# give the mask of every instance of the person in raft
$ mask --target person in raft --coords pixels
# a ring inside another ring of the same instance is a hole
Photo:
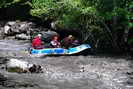
[[[32,47],[35,49],[43,49],[44,47],[42,44],[41,36],[43,35],[39,34],[36,36],[35,37],[32,41]]]
[[[53,48],[57,48],[61,47],[61,45],[59,41],[57,40],[59,40],[59,36],[54,36],[50,43],[50,47]]]
[[[61,41],[63,47],[67,48],[71,47],[74,40],[72,35],[70,35],[66,37]]]

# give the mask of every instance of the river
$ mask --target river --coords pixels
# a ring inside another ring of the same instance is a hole
[[[27,51],[27,48],[30,47],[30,43],[26,41],[8,40],[0,40],[0,82],[1,81],[0,85],[0,89],[133,89],[133,62],[131,57],[122,55],[120,56],[111,56],[107,55],[101,56],[95,55],[81,56],[83,55],[75,56],[59,56],[53,57],[47,56],[39,58],[40,57],[34,57],[30,55]],[[4,64],[2,61],[5,59],[9,59],[11,58],[15,58],[21,60],[28,61],[28,62],[41,65],[43,68],[44,73],[14,73],[8,72],[4,69],[3,68]]]

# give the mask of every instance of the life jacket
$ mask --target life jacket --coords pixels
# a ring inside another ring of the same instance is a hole
[[[42,46],[42,42],[40,37],[35,37],[32,42],[32,47],[35,48],[41,46]]]
[[[67,45],[71,45],[73,43],[73,39],[66,37],[65,39],[64,37],[63,44]]]
[[[56,40],[52,40],[50,43],[52,47],[56,48],[60,47],[60,42],[59,42]]]

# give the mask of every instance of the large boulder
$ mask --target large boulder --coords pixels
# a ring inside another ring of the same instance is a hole
[[[4,27],[3,31],[5,35],[12,35],[13,34],[12,29],[11,27],[17,23],[14,21],[10,21],[6,23]]]
[[[31,29],[31,26],[36,24],[32,23],[33,22],[18,22],[14,21],[10,21],[6,23],[3,30],[5,31],[3,31],[5,35],[10,36],[23,33],[26,34],[30,34],[30,31],[34,29]]]
[[[42,72],[42,67],[39,65],[29,63],[29,62],[16,59],[9,59],[9,60],[6,64],[6,68],[8,72],[19,72],[24,73],[28,72],[35,73],[42,73],[43,71]]]
[[[42,27],[44,26],[39,26],[36,24],[32,22],[22,21],[24,22],[16,21],[10,21],[6,22],[3,26],[1,31],[0,29],[0,31],[3,35],[0,35],[0,36],[4,36],[2,37],[5,38],[9,39],[7,38],[11,39],[9,38],[14,39],[25,40],[29,40],[35,36],[39,33],[42,33],[43,34],[43,38],[48,41],[52,40],[51,39],[54,35],[58,35],[55,31],[51,31],[47,28]]]
[[[32,64],[31,64],[25,61],[23,61],[16,59],[10,59],[7,63],[7,65],[6,63],[7,68],[11,68],[18,67],[24,69],[30,68],[30,67],[34,65]]]

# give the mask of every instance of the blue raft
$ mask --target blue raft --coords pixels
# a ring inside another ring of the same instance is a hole
[[[75,47],[67,49],[61,48],[51,48],[37,49],[33,49],[31,50],[31,54],[37,54],[50,55],[70,55],[78,53],[87,49],[91,48],[92,47],[88,44],[82,44],[82,45]]]

